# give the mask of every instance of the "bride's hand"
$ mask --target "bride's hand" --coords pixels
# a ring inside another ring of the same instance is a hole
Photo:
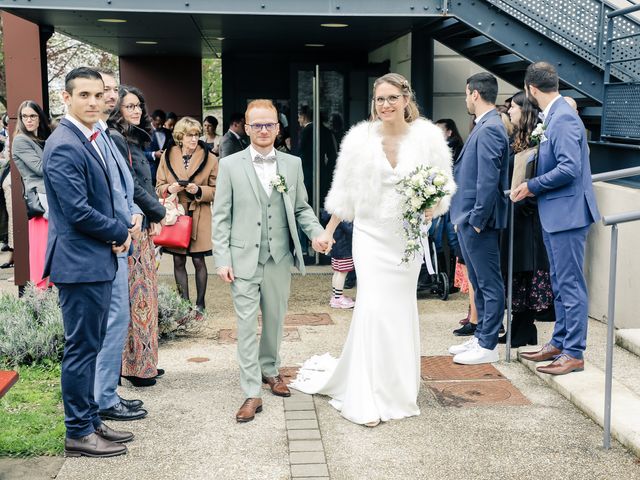
[[[335,241],[331,235],[325,230],[319,236],[312,240],[312,247],[316,252],[326,254],[330,252],[333,245]]]
[[[435,209],[435,207],[427,209],[424,212],[425,222],[427,223],[431,222],[433,218],[433,214]]]

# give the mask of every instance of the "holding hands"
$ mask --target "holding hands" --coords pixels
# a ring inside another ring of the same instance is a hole
[[[329,254],[333,245],[335,242],[331,233],[326,230],[324,230],[322,234],[312,240],[312,247],[316,252],[325,254]]]

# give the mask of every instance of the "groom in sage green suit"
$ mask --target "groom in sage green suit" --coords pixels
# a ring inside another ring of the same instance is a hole
[[[245,129],[251,140],[251,145],[242,151],[220,160],[213,211],[213,231],[214,259],[218,275],[230,284],[237,317],[238,356],[241,386],[246,399],[235,417],[238,422],[249,422],[262,410],[261,383],[267,383],[274,395],[289,396],[290,392],[278,372],[280,361],[279,351],[290,290],[291,268],[294,264],[304,275],[304,266],[297,230],[298,225],[311,240],[315,250],[321,252],[327,251],[327,243],[316,240],[323,230],[307,201],[307,194],[304,184],[300,158],[276,151],[274,145],[279,126],[277,112],[270,100],[254,100],[247,107]],[[257,336],[258,309],[262,311],[262,333],[259,342]]]

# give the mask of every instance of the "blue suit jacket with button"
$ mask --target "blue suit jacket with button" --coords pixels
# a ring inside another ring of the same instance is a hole
[[[458,225],[467,223],[482,230],[486,228],[503,229],[507,224],[508,201],[503,192],[508,189],[509,147],[509,139],[500,115],[495,109],[483,116],[473,130],[466,141],[453,170],[457,191],[451,200],[450,217],[453,224]]]
[[[84,283],[114,280],[118,261],[112,251],[112,242],[123,244],[128,235],[127,226],[117,218],[114,208],[110,177],[103,161],[89,141],[78,128],[66,119],[62,119],[58,127],[47,140],[43,156],[44,181],[49,205],[49,228],[44,277],[49,276],[54,283]]]
[[[561,98],[554,102],[545,121],[545,139],[540,143],[537,166],[536,177],[528,181],[528,188],[537,198],[539,214],[542,226],[545,231],[552,233],[584,227],[598,220],[600,216],[598,211],[592,184],[589,157],[589,152],[584,125],[575,111]]]

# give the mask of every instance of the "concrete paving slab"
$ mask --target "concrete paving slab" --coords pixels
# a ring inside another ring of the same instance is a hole
[[[297,478],[304,477],[302,478],[316,477],[328,477],[329,473],[328,469],[326,464],[312,464],[308,465],[292,465],[291,470],[293,478]]]
[[[289,441],[298,440],[312,440],[321,439],[321,435],[319,429],[307,429],[305,430],[288,430],[287,434]]]
[[[322,464],[327,463],[323,452],[290,452],[290,464]]]

